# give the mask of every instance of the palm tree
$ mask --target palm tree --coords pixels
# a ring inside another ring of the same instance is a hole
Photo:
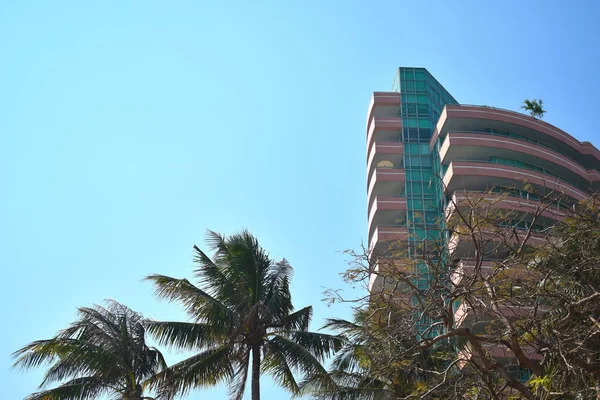
[[[95,399],[102,395],[111,395],[113,399],[130,400],[152,399],[143,395],[143,389],[148,379],[167,367],[161,352],[145,343],[145,329],[142,316],[116,301],[107,300],[107,307],[96,305],[89,308],[80,308],[78,312],[79,318],[67,328],[61,331],[52,339],[35,341],[12,354],[16,359],[14,367],[27,369],[49,364],[40,388],[52,382],[62,382],[59,386],[31,394],[25,400],[78,400]]]
[[[147,329],[160,343],[179,350],[192,351],[196,354],[174,365],[155,382],[162,395],[185,394],[194,388],[214,385],[228,381],[231,398],[242,399],[249,371],[251,375],[251,394],[253,400],[260,400],[259,380],[261,372],[269,373],[282,387],[298,394],[300,385],[292,371],[299,371],[307,376],[326,372],[320,363],[341,344],[337,336],[308,332],[313,308],[309,306],[294,312],[289,288],[292,268],[285,259],[277,262],[271,259],[252,234],[246,231],[226,237],[208,230],[206,243],[215,252],[212,259],[196,246],[194,260],[198,267],[195,271],[198,287],[185,279],[178,279],[160,275],[151,275],[145,279],[154,283],[156,297],[181,303],[192,322],[167,322],[147,321]]]
[[[539,102],[536,98],[532,100],[524,100],[523,104],[520,109],[523,109],[529,112],[532,117],[538,118],[542,119],[544,115],[546,112],[543,107],[543,102],[540,98]]]

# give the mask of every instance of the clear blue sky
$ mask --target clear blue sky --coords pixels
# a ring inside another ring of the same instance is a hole
[[[0,250],[4,280],[1,295],[0,385],[3,399],[21,399],[36,388],[42,372],[20,373],[10,370],[10,353],[31,341],[49,337],[72,321],[76,308],[114,298],[155,319],[183,318],[177,307],[158,303],[152,296],[152,287],[139,281],[151,272],[189,278],[193,243],[202,245],[206,228],[229,234],[244,227],[253,231],[274,257],[287,257],[295,268],[293,292],[296,306],[315,305],[315,329],[327,315],[348,315],[343,307],[321,304],[323,287],[343,287],[338,275],[346,266],[341,250],[359,247],[366,236],[365,173],[365,115],[372,90],[390,90],[396,66],[425,66],[461,102],[517,109],[524,98],[542,98],[548,111],[546,120],[582,139],[600,145],[596,121],[600,84],[599,3],[595,1],[293,1],[218,2],[214,1],[0,1]],[[290,398],[264,378],[264,399]],[[226,399],[225,388],[188,397]]]

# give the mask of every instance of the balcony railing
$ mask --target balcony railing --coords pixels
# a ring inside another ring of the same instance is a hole
[[[471,200],[478,200],[492,195],[495,196],[492,201],[498,201],[511,198],[521,199],[525,201],[524,204],[530,202],[546,204],[551,207],[546,208],[556,213],[563,214],[569,212],[571,208],[566,204],[561,203],[557,200],[553,199],[544,199],[538,195],[518,188],[511,188],[495,187],[489,190],[479,190],[455,191],[452,195],[453,202],[457,204],[459,203],[459,197],[466,199],[472,196]],[[447,216],[453,212],[455,204],[451,203],[447,207],[445,213]]]
[[[529,143],[534,144],[552,151],[558,153],[557,149],[551,146],[545,144],[537,140],[528,138],[524,136],[510,132],[503,133],[495,132],[490,132],[475,130],[461,130],[459,131],[449,131],[448,134],[468,133],[479,134],[508,138]],[[570,160],[578,165],[579,165],[579,161],[573,158],[560,153],[561,156]]]
[[[518,161],[519,160],[510,160],[515,161],[515,165],[497,160],[462,160],[460,159],[452,161],[461,162],[483,163],[486,164],[501,165],[518,168],[524,169],[540,173],[551,178],[556,179],[569,184],[575,187],[578,187],[578,185],[569,180],[557,175],[550,172],[543,168],[534,166],[530,164]],[[516,165],[516,162],[520,162],[520,165]]]
[[[464,107],[483,108],[495,110],[512,113],[528,117],[531,117],[530,116],[514,110],[512,110],[496,107],[484,105],[481,105],[465,104],[462,103],[458,105],[451,105],[449,106],[457,108]],[[531,118],[535,119],[536,118],[532,117]]]

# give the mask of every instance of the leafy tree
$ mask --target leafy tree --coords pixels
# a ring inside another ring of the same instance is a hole
[[[469,386],[469,374],[462,374],[451,382],[445,378],[454,371],[453,349],[447,346],[437,346],[431,351],[422,351],[415,325],[407,322],[415,319],[407,318],[406,310],[391,314],[381,313],[377,304],[372,303],[367,307],[355,310],[353,321],[329,319],[325,327],[339,331],[345,339],[344,345],[332,361],[329,376],[335,383],[335,387],[327,380],[321,381],[322,377],[316,376],[305,384],[304,391],[312,394],[315,398],[338,400],[355,400],[424,398],[451,399],[455,393],[464,392]],[[464,390],[458,390],[461,386]]]
[[[320,387],[320,381],[313,382],[312,389],[323,399],[493,399],[518,398],[534,400],[559,399],[600,399],[600,241],[600,198],[596,195],[584,202],[575,204],[562,194],[550,191],[534,194],[529,184],[519,188],[506,188],[506,193],[454,193],[442,225],[451,240],[399,241],[354,255],[356,260],[345,276],[351,283],[364,282],[370,289],[369,295],[358,302],[359,313],[354,322],[334,321],[348,339],[343,352],[337,354],[329,375],[339,386],[333,389]],[[532,193],[514,204],[516,193]],[[333,292],[333,300],[350,301],[339,297],[338,292]],[[548,224],[561,218],[563,222]]]
[[[539,297],[542,304],[548,311],[528,324],[529,340],[536,345],[544,356],[545,371],[536,383],[556,392],[574,392],[573,386],[577,382],[577,390],[588,396],[600,399],[600,195],[596,195],[577,206],[562,223],[554,227],[552,232],[555,239],[544,249],[538,255],[532,266],[542,279],[526,289]]]
[[[107,394],[116,399],[129,400],[152,399],[143,395],[143,390],[148,379],[166,367],[162,354],[154,348],[147,345],[145,341],[145,330],[142,316],[116,301],[109,300],[106,307],[96,305],[92,307],[79,309],[79,318],[67,328],[61,331],[52,339],[35,341],[12,354],[16,358],[15,367],[27,369],[46,365],[50,365],[40,387],[56,382],[62,382],[59,386],[31,394],[26,400],[77,400],[94,399]]]
[[[259,379],[261,372],[270,374],[280,385],[294,393],[299,393],[300,385],[292,372],[299,371],[307,376],[326,372],[320,362],[342,343],[336,336],[307,331],[313,310],[310,306],[294,311],[290,291],[291,266],[286,260],[274,261],[259,244],[256,238],[247,231],[226,237],[209,230],[206,242],[215,253],[212,259],[198,247],[194,246],[198,287],[186,279],[178,279],[162,275],[152,275],[146,278],[155,284],[157,298],[181,302],[192,322],[168,322],[148,321],[148,331],[163,345],[198,353],[174,365],[155,382],[162,395],[184,394],[194,388],[214,385],[228,381],[232,398],[242,399],[249,372],[251,376],[251,392],[253,400],[260,399]]]
[[[533,117],[542,119],[546,111],[543,107],[543,102],[540,98],[539,102],[537,99],[529,100],[525,99],[521,108],[530,113],[531,116]]]

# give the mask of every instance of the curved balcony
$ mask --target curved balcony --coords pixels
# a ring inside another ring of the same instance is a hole
[[[369,209],[376,196],[384,195],[399,195],[403,193],[405,184],[405,170],[397,168],[386,168],[377,167],[373,171],[369,179],[367,194]]]
[[[399,269],[404,268],[410,268],[410,266],[403,267],[395,264],[392,258],[395,251],[398,250],[404,254],[403,245],[409,239],[409,232],[407,227],[394,225],[377,225],[374,229],[369,242],[370,256],[379,259],[374,269],[374,273],[370,274],[369,285],[369,292],[391,289],[394,283],[382,270],[382,267]],[[394,242],[399,242],[397,246]]]
[[[385,277],[379,274],[376,269],[376,272],[370,274],[369,279],[368,287],[369,293],[379,293],[387,289],[386,286],[386,281]]]
[[[453,270],[450,277],[451,282],[455,285],[459,285],[463,278],[473,276],[477,272],[484,276],[488,276],[492,270],[494,266],[494,261],[484,261],[466,260],[464,261],[460,261]]]
[[[374,92],[371,98],[367,114],[367,131],[369,131],[370,125],[373,117],[398,117],[401,103],[401,98],[399,93],[395,92]]]
[[[399,117],[374,117],[370,120],[367,132],[367,149],[370,149],[374,142],[400,142],[402,135],[402,119]]]
[[[388,246],[390,242],[400,241],[401,242],[407,241],[409,237],[409,232],[407,227],[394,225],[377,225],[375,228],[369,242],[370,246],[369,248],[378,252],[385,251],[386,246]],[[381,254],[376,254],[376,256],[381,256]]]
[[[382,142],[380,143],[376,142],[369,148],[367,162],[367,174],[370,178],[373,168],[380,162],[385,161],[389,161],[395,166],[402,166],[403,162],[404,146],[402,142]]]
[[[487,355],[492,358],[497,360],[506,359],[514,359],[516,358],[514,354],[504,346],[500,346],[493,344],[483,343],[482,346]],[[478,352],[473,351],[470,343],[466,343],[463,349],[459,354],[460,357],[466,359],[472,359],[479,360]],[[523,346],[523,351],[529,359],[536,361],[540,361],[544,358],[542,355],[537,353],[533,347]],[[464,367],[467,364],[463,362],[458,364],[460,368]]]
[[[588,142],[581,142],[565,132],[548,123],[521,113],[485,106],[459,105],[446,105],[434,130],[430,144],[432,147],[439,137],[444,137],[449,131],[481,131],[490,128],[512,132],[543,142],[551,143],[557,147],[560,153],[563,153],[572,159],[580,160],[586,169],[600,169],[600,151]]]
[[[538,281],[543,278],[542,274],[522,267],[518,268],[511,268],[503,269],[506,267],[503,267],[500,273],[497,269],[500,265],[496,262],[487,260],[485,261],[481,260],[477,261],[472,259],[465,259],[458,263],[452,272],[450,279],[454,285],[458,285],[463,279],[473,277],[476,273],[484,279],[492,274],[497,274],[497,279],[521,280],[532,279]]]
[[[402,291],[397,291],[402,285],[398,285],[394,278],[398,271],[403,272],[407,274],[411,274],[413,269],[412,265],[401,265],[402,260],[384,259],[379,259],[375,266],[373,273],[370,274],[369,281],[369,291],[371,294],[385,291],[390,292],[394,289],[394,297],[399,301],[398,305],[404,301],[403,303],[410,302],[410,295],[404,297]]]
[[[474,332],[477,332],[484,329],[491,321],[500,319],[500,313],[502,317],[506,317],[510,319],[514,319],[526,316],[535,311],[531,307],[515,306],[503,306],[499,307],[499,313],[487,307],[479,307],[473,308],[465,303],[461,303],[454,314],[455,327],[466,326]]]
[[[497,228],[487,228],[482,226],[475,229],[476,234],[474,238],[468,230],[462,231],[460,227],[454,229],[459,230],[452,233],[448,241],[448,249],[453,259],[473,259],[477,257],[484,257],[488,260],[497,259],[501,259],[507,255],[511,246],[514,250],[520,246],[542,246],[548,243],[548,237],[543,233],[525,229],[515,229],[511,227],[507,227],[503,229]]]
[[[589,182],[600,181],[600,171],[585,168],[577,162],[557,152],[538,143],[496,135],[485,132],[448,132],[440,149],[440,157],[443,165],[455,160],[478,160],[485,161],[494,156],[520,160],[527,159],[544,169],[552,171],[576,181],[583,186],[589,186]]]
[[[566,215],[565,210],[554,204],[543,204],[538,197],[520,197],[487,191],[475,192],[477,191],[461,191],[452,193],[452,200],[445,209],[446,223],[449,224],[458,210],[468,213],[470,209],[479,209],[483,211],[486,209],[502,210],[508,213],[525,213],[557,221],[562,220]]]
[[[407,201],[405,197],[391,196],[377,196],[371,206],[368,219],[369,235],[369,242],[373,233],[377,225],[391,225],[395,224],[399,225],[405,223],[406,219]]]
[[[451,193],[457,191],[484,191],[496,186],[507,186],[522,185],[526,183],[536,186],[541,193],[553,191],[564,194],[578,200],[582,200],[587,197],[586,193],[572,185],[557,178],[540,172],[518,167],[486,162],[476,161],[452,161],[449,165],[446,172],[443,177],[443,183],[447,192]]]

